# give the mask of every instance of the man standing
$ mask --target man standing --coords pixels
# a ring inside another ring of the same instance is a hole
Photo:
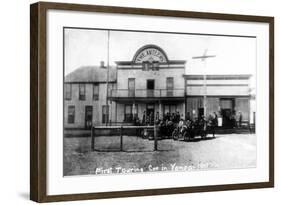
[[[243,117],[241,112],[239,112],[239,128],[243,127],[242,126],[242,119]]]
[[[181,117],[179,111],[177,111],[176,116],[176,120],[178,124],[181,119]]]
[[[156,112],[155,121],[158,122],[159,120],[159,112]]]
[[[146,123],[146,111],[143,112],[142,121],[142,125],[145,125]]]
[[[218,125],[218,117],[215,111],[214,114],[214,121],[216,128]]]
[[[215,111],[214,114],[214,115],[211,120],[211,129],[213,136],[214,138],[215,136],[215,131],[218,125],[218,117]]]

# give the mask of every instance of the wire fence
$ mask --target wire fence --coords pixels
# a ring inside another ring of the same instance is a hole
[[[115,139],[115,145],[118,144],[118,148],[116,149],[115,147],[114,151],[121,151],[119,152],[125,151],[124,148],[124,137],[127,133],[131,131],[135,131],[138,133],[137,136],[140,137],[146,132],[152,133],[154,142],[153,145],[153,151],[157,151],[158,149],[158,127],[159,126],[156,125],[152,126],[93,126],[91,129],[91,147],[92,151],[112,151],[112,149],[97,149],[97,139],[99,136],[97,135],[97,131],[101,131],[105,132],[108,131],[111,133],[115,133],[113,134],[107,134],[102,136],[105,137],[119,137],[119,141],[117,143]],[[111,142],[114,140],[110,140]]]

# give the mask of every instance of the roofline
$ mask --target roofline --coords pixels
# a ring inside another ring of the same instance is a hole
[[[170,60],[166,63],[163,63],[159,62],[159,65],[163,65],[172,64],[170,65],[179,64],[186,64],[186,60]],[[118,65],[116,66],[121,65],[142,65],[142,63],[134,63],[134,61],[116,61],[114,62]]]
[[[63,83],[68,84],[102,84],[107,83],[107,81],[66,81]],[[113,81],[108,81],[109,84],[110,83],[117,83],[117,80]]]
[[[209,80],[221,80],[238,79],[236,80],[241,79],[248,79],[253,75],[249,74],[240,74],[242,75],[236,74],[229,74],[225,75],[206,75],[206,79]],[[191,80],[202,80],[204,79],[204,75],[191,75],[185,74],[182,76],[186,79]]]
[[[225,99],[232,98],[249,98],[252,96],[247,94],[246,94],[244,95],[206,95],[206,97],[213,97]],[[203,95],[186,95],[186,98],[190,98],[199,97],[203,98],[205,96]]]

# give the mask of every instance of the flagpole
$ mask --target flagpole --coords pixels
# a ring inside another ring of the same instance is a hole
[[[110,35],[110,31],[108,30],[107,46],[107,72],[106,87],[106,117],[107,115],[106,120],[106,127],[108,124],[109,116],[109,112],[108,97],[108,93],[109,77],[109,45]]]

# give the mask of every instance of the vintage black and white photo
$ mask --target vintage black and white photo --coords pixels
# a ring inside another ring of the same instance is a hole
[[[63,31],[64,45],[64,93],[63,124],[64,128],[63,151],[63,176],[122,174],[146,173],[148,172],[205,171],[217,169],[237,169],[254,168],[257,164],[257,151],[255,130],[256,110],[256,36],[219,35],[194,33],[181,33],[150,31],[64,27]]]

